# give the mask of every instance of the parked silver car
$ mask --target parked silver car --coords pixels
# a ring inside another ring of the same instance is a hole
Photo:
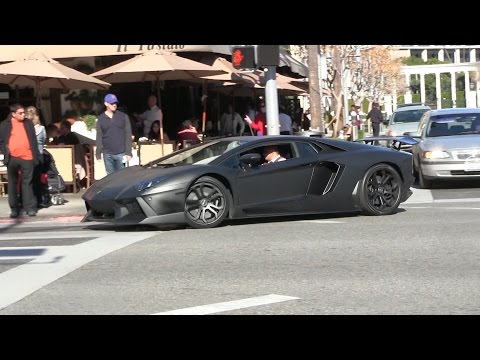
[[[419,138],[419,143],[412,147],[413,161],[413,170],[418,179],[421,188],[430,188],[433,180],[474,179],[480,179],[480,108],[450,108],[429,111],[423,116],[416,133],[411,135]]]
[[[387,127],[385,133],[388,136],[398,136],[402,135],[406,132],[416,132],[423,114],[432,109],[428,106],[424,105],[420,103],[413,103],[411,104],[406,104],[398,106],[388,119]]]

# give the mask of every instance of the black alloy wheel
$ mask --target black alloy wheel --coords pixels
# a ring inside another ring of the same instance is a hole
[[[400,176],[396,170],[391,166],[387,164],[377,164],[369,169],[364,176],[361,182],[360,191],[360,204],[365,213],[369,215],[388,215],[394,213],[398,207],[400,203],[402,192],[402,181]]]
[[[219,180],[208,176],[205,176],[200,178],[188,189],[185,202],[185,215],[187,223],[194,228],[202,229],[203,228],[211,228],[217,226],[224,220],[227,215],[231,200],[230,192],[226,188]]]

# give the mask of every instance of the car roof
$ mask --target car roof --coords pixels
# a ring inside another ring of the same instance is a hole
[[[420,102],[417,102],[413,103],[409,103],[401,104],[397,104],[398,109],[399,108],[401,107],[416,106],[421,105],[425,105],[424,103]]]
[[[480,109],[478,108],[446,108],[442,109],[432,110],[431,116],[441,115],[457,114],[474,113],[480,113]]]
[[[297,142],[299,141],[316,142],[342,150],[347,151],[358,149],[366,146],[365,144],[354,142],[345,141],[334,138],[316,136],[288,135],[267,135],[265,136],[246,136],[224,137],[218,137],[209,139],[212,141],[218,140],[223,141],[241,141],[247,146],[253,144],[257,144],[261,145],[263,143],[267,144],[273,141],[277,142],[288,142],[293,141]],[[368,146],[369,148],[379,150],[387,149],[388,148]]]
[[[432,109],[428,106],[424,105],[414,105],[410,106],[399,107],[393,111],[395,112],[393,113],[400,112],[416,110],[420,110],[424,109],[426,110],[430,110]]]

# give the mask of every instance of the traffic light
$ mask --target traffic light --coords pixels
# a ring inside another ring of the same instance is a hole
[[[267,66],[279,66],[279,45],[257,45],[256,50],[256,67]]]
[[[255,59],[255,47],[252,45],[246,45],[244,46],[236,46],[232,48],[232,64],[235,69],[247,69],[252,70],[256,68]]]

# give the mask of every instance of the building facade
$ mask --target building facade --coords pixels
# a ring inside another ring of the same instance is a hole
[[[480,45],[399,45],[393,52],[395,57],[416,57],[426,62],[430,59],[435,59],[447,63],[441,64],[425,65],[403,66],[401,71],[405,78],[404,104],[414,102],[414,93],[418,93],[416,97],[421,103],[426,103],[433,108],[452,107],[478,107],[480,103],[480,84],[479,80],[480,58]],[[388,115],[397,107],[397,93],[390,96],[385,97],[385,109]],[[435,79],[435,88],[433,93],[431,92],[428,100],[425,78],[433,75]],[[444,85],[444,80],[450,81],[449,87]],[[412,86],[412,82],[416,82],[416,86]]]

